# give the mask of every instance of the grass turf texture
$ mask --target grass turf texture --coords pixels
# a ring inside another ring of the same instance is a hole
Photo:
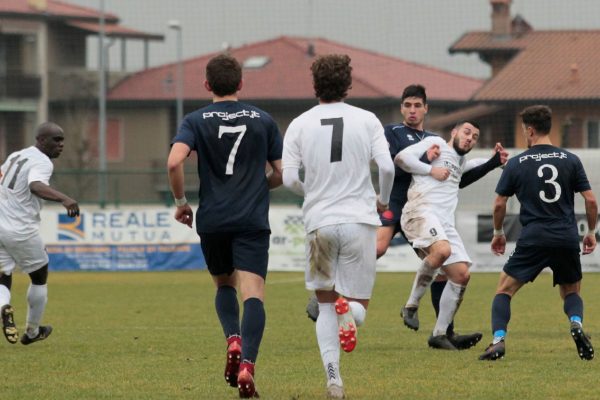
[[[0,399],[236,399],[238,391],[226,385],[222,375],[225,361],[225,342],[213,306],[214,289],[207,271],[189,272],[129,273],[50,273],[49,302],[44,321],[56,329],[48,340],[28,346],[9,344],[2,339],[1,351],[4,378],[0,386]],[[458,332],[483,331],[485,338],[472,350],[454,352],[428,349],[426,342],[434,323],[428,294],[420,310],[421,330],[415,333],[404,327],[398,311],[409,292],[413,274],[379,273],[365,326],[359,329],[358,346],[352,354],[342,354],[342,374],[348,399],[426,399],[441,398],[464,399],[593,399],[599,396],[599,361],[584,362],[578,357],[557,290],[551,286],[551,276],[543,273],[534,284],[525,286],[513,301],[505,359],[494,362],[477,361],[490,339],[490,309],[498,274],[474,274],[457,319]],[[269,273],[267,285],[267,325],[257,366],[257,387],[263,399],[325,399],[325,379],[316,342],[314,324],[306,317],[304,309],[308,296],[301,273]],[[582,292],[585,303],[585,328],[599,346],[600,316],[600,274],[586,274]],[[18,273],[14,279],[12,298],[16,322],[22,335],[26,312],[25,297],[28,278]]]

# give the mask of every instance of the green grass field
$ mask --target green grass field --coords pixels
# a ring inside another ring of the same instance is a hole
[[[207,271],[189,272],[133,273],[50,273],[49,302],[44,321],[55,327],[49,340],[28,346],[1,344],[3,379],[0,385],[0,399],[236,399],[238,391],[227,386],[222,376],[225,351],[224,339],[213,308],[214,289]],[[490,340],[490,307],[497,278],[497,274],[477,274],[473,276],[457,320],[457,329],[464,332],[478,330],[485,332],[484,340],[474,349],[458,352],[430,350],[425,343],[433,326],[433,313],[428,300],[420,309],[421,330],[415,333],[403,327],[398,310],[407,296],[413,274],[379,274],[365,326],[359,332],[359,345],[353,353],[342,355],[342,373],[348,399],[596,399],[600,397],[599,361],[583,362],[577,356],[557,290],[551,286],[551,277],[545,273],[534,284],[526,286],[514,300],[505,359],[495,362],[478,362],[477,357]],[[325,379],[316,342],[313,323],[306,317],[304,309],[308,296],[301,273],[270,273],[267,288],[267,326],[257,366],[257,387],[263,399],[325,399]],[[585,329],[596,339],[600,330],[600,275],[589,274],[584,277],[583,296],[586,308]],[[29,278],[18,273],[15,277],[12,292],[16,323],[22,328],[25,318],[25,293]]]

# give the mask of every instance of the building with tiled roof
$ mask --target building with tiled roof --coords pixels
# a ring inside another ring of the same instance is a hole
[[[492,75],[470,100],[479,107],[470,107],[429,121],[435,128],[444,128],[467,115],[483,123],[486,130],[485,135],[488,145],[497,141],[508,142],[509,146],[526,147],[520,132],[519,111],[526,106],[533,104],[549,104],[553,110],[553,126],[551,137],[554,144],[576,148],[600,148],[600,54],[597,47],[600,42],[600,30],[552,30],[536,31],[519,15],[512,18],[510,14],[511,0],[491,0],[492,10],[492,30],[488,32],[467,32],[450,47],[450,53],[477,53],[492,69]]]
[[[349,55],[352,59],[353,75],[353,85],[348,97],[352,100],[390,101],[398,98],[406,86],[417,81],[428,88],[428,97],[432,103],[442,104],[461,103],[470,98],[481,86],[481,80],[427,66],[320,38],[281,37],[230,49],[229,53],[243,63],[245,81],[243,90],[240,94],[244,99],[272,101],[277,100],[302,100],[315,101],[310,72],[310,66],[314,60],[315,55],[336,53]],[[174,94],[165,83],[174,79],[174,63],[142,71],[129,77],[110,91],[109,99],[115,101],[143,101],[174,100]],[[205,65],[216,53],[184,60],[184,98],[186,102],[204,102],[211,99],[210,94],[203,87]]]
[[[56,0],[0,0],[0,161],[13,151],[32,143],[35,126],[51,118],[55,120],[75,119],[79,112],[73,110],[85,103],[97,103],[98,89],[98,72],[88,70],[86,66],[87,48],[87,36],[100,34],[101,14],[99,10],[83,7]],[[118,40],[121,45],[121,74],[109,74],[109,83],[125,74],[127,54],[125,43],[130,40],[141,40],[145,42],[163,40],[163,36],[139,31],[120,25],[118,16],[104,12],[104,34],[112,43]],[[68,116],[64,116],[67,109],[71,110]],[[73,153],[73,158],[79,157]],[[64,157],[68,162],[69,156]]]
[[[353,70],[353,83],[347,101],[352,104],[373,111],[384,124],[400,121],[400,96],[405,86],[419,82],[428,88],[429,115],[443,114],[463,106],[481,86],[483,81],[450,72],[320,38],[308,38],[283,36],[226,50],[243,64],[244,85],[239,95],[240,100],[249,102],[269,112],[284,133],[291,120],[317,103],[313,90],[310,66],[317,55],[334,53],[349,54]],[[139,167],[162,166],[170,140],[176,131],[177,77],[177,62],[137,72],[119,82],[108,93],[109,121],[114,124],[112,131],[119,132],[126,131],[126,135],[113,134],[122,142],[122,147],[127,155],[122,161],[121,168],[134,166]],[[185,114],[207,105],[212,101],[211,93],[203,87],[206,63],[218,53],[211,53],[182,61],[183,76],[182,97]],[[167,190],[165,184],[156,186],[163,191]]]

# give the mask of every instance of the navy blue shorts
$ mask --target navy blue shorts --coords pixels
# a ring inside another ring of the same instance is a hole
[[[579,249],[549,247],[527,246],[518,246],[518,245],[505,264],[503,269],[506,274],[523,283],[529,282],[533,282],[542,270],[547,267],[551,268],[553,272],[553,285],[568,284],[575,283],[581,280],[582,276]]]
[[[264,279],[266,278],[268,262],[268,253],[270,241],[270,231],[266,230],[261,231],[218,233],[200,233],[201,242],[201,246],[207,265],[209,271],[211,275],[232,274],[235,269],[254,273],[260,276]]]

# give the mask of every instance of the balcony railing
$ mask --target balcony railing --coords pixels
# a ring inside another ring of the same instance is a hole
[[[26,98],[35,99],[40,97],[41,91],[41,77],[35,75],[10,72],[0,76],[0,98]]]

